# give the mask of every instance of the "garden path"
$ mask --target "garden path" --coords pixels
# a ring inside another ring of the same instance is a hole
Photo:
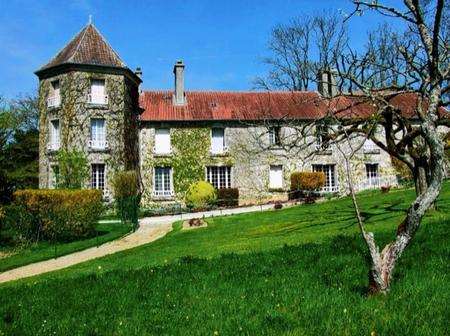
[[[163,216],[141,218],[139,227],[136,231],[117,240],[106,243],[98,247],[94,247],[57,258],[43,261],[27,265],[0,273],[0,283],[16,280],[66,268],[83,262],[149,243],[162,237],[172,230],[172,223],[179,220],[185,220],[193,218],[209,217],[227,215],[267,210],[273,208],[273,204],[262,205],[210,211]]]

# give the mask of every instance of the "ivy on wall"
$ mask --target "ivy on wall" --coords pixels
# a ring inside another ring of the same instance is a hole
[[[153,168],[159,166],[173,167],[173,178],[174,190],[178,199],[183,199],[186,191],[192,183],[205,180],[205,167],[209,165],[233,165],[233,159],[228,156],[211,156],[210,151],[210,128],[206,127],[189,128],[181,127],[179,128],[171,128],[171,144],[173,151],[172,155],[163,157],[148,155],[144,167],[147,172],[151,171],[153,174]],[[144,174],[148,176],[145,184],[148,189],[151,189],[151,174]],[[146,150],[152,150],[153,146],[148,145]]]

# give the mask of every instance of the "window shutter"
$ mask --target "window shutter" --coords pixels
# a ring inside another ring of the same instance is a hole
[[[211,152],[214,153],[222,153],[224,150],[224,129],[222,128],[212,128],[211,148]]]
[[[158,153],[170,153],[171,151],[170,130],[171,129],[164,129],[160,128],[162,129],[156,129],[155,132],[155,152]]]
[[[277,189],[282,188],[283,184],[282,170],[282,166],[280,165],[272,165],[271,167],[270,165],[269,180],[269,187],[272,189]]]

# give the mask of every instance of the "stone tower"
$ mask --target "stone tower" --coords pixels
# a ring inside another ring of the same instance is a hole
[[[59,171],[57,153],[61,150],[75,150],[84,152],[89,161],[90,175],[84,186],[103,190],[106,198],[110,197],[110,181],[115,171],[138,168],[138,123],[141,110],[139,106],[139,93],[140,77],[128,68],[92,23],[89,23],[47,64],[35,72],[39,79],[40,136],[39,143],[39,188],[51,188],[55,186]]]

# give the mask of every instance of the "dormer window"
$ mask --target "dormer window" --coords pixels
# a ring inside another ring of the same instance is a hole
[[[269,129],[268,133],[269,135],[269,144],[273,146],[281,146],[281,127],[277,126],[270,126]]]
[[[158,128],[156,129],[155,130],[155,140],[154,153],[162,155],[163,154],[170,154],[171,152],[171,148],[170,129],[168,128]]]
[[[91,81],[91,90],[88,98],[88,102],[92,104],[100,105],[104,105],[108,104],[108,97],[105,92],[105,80],[96,79]]]
[[[60,91],[60,85],[59,80],[57,80],[51,82],[49,95],[47,99],[47,106],[50,107],[59,107],[61,102]]]
[[[211,153],[214,154],[223,154],[226,150],[224,132],[225,134],[225,129],[223,128],[212,128],[211,133]]]

